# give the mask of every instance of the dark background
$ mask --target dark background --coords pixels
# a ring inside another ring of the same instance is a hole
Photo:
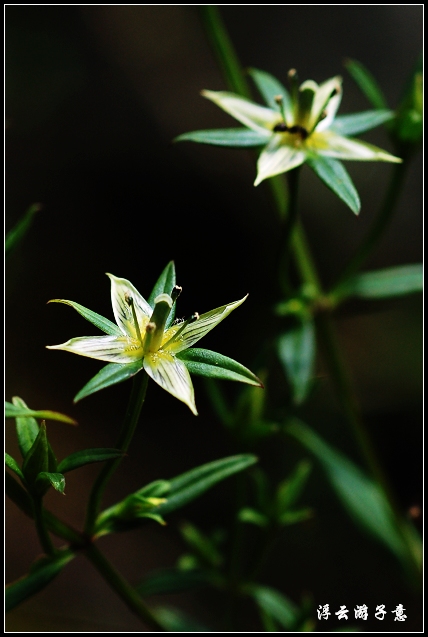
[[[174,259],[183,293],[178,306],[179,317],[206,311],[251,293],[246,302],[200,344],[230,356],[250,367],[263,336],[265,304],[274,302],[273,259],[278,233],[266,183],[254,188],[255,169],[253,153],[171,142],[175,136],[193,129],[235,126],[235,121],[199,95],[200,89],[226,89],[194,6],[6,6],[7,102],[6,232],[13,226],[32,202],[43,204],[25,241],[8,260],[6,296],[6,400],[18,394],[34,409],[57,409],[78,419],[79,428],[48,422],[49,437],[58,457],[90,446],[113,446],[131,385],[119,385],[72,405],[72,397],[101,367],[99,362],[44,348],[96,330],[68,306],[45,305],[50,298],[68,298],[112,319],[107,271],[130,280],[145,297],[168,260]],[[297,67],[300,77],[321,82],[339,73],[345,77],[341,114],[370,108],[341,64],[346,56],[362,61],[376,77],[393,108],[422,47],[422,6],[282,6],[265,8],[240,6],[220,8],[243,66],[261,67],[284,81],[288,68]],[[404,511],[421,501],[421,301],[417,297],[350,308],[338,320],[339,332],[370,430]],[[419,603],[391,554],[357,530],[342,510],[317,466],[314,473],[301,502],[314,508],[317,516],[310,523],[288,528],[275,547],[260,581],[277,587],[298,603],[303,594],[331,607],[386,604],[387,611],[402,603],[407,610],[407,623],[371,620],[361,630],[420,630]],[[199,418],[151,382],[140,428],[128,457],[106,497],[109,503],[155,478],[167,478],[232,452],[206,398],[203,381],[194,379]],[[46,589],[9,615],[8,631],[139,631],[140,624],[81,556]],[[363,208],[358,219],[305,168],[302,172],[301,213],[325,285],[332,283],[375,216],[391,171],[391,164],[354,162],[346,165],[360,193]],[[204,531],[229,520],[233,510],[231,480],[175,516],[166,529],[150,524],[140,531],[104,539],[99,545],[133,583],[151,568],[172,565],[184,548],[176,528],[181,519],[193,519]],[[422,259],[421,170],[419,157],[412,164],[394,220],[367,268],[418,262]],[[307,409],[306,421],[332,444],[359,459],[319,361],[319,388]],[[32,523],[11,504],[7,510],[7,582],[24,574],[40,550]],[[47,498],[52,509],[79,528],[83,521],[87,491],[98,468],[89,467],[67,475],[66,498],[52,492]],[[290,441],[261,448],[261,460],[281,480],[305,453]],[[217,629],[219,600],[203,593],[169,599]],[[366,134],[365,139],[393,151],[383,129]],[[8,451],[17,457],[12,421],[6,427]],[[248,630],[260,630],[252,613],[247,613]],[[339,624],[332,618],[317,629],[330,631]],[[224,384],[231,400],[238,388]]]

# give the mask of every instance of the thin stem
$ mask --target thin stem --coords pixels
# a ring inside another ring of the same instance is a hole
[[[35,496],[33,499],[33,511],[36,529],[41,545],[43,549],[47,555],[52,556],[55,554],[55,548],[53,544],[47,528],[44,516],[43,502],[42,497]]]
[[[88,558],[110,586],[125,603],[128,607],[134,613],[153,630],[158,631],[164,631],[163,627],[149,608],[145,604],[138,593],[122,576],[95,546],[92,545],[84,551],[84,555]]]
[[[354,276],[372,252],[374,248],[382,237],[387,227],[390,222],[400,195],[407,170],[408,163],[404,162],[401,164],[395,164],[390,183],[380,210],[365,238],[362,242],[354,255],[342,273],[337,283],[333,289],[332,295],[336,300],[340,300],[345,291],[346,285],[350,278]]]
[[[135,430],[145,398],[148,381],[148,376],[144,370],[134,377],[132,389],[127,410],[120,434],[115,447],[125,453],[128,449],[130,443],[133,437]],[[110,478],[120,464],[122,457],[106,462],[99,474],[93,486],[88,503],[86,523],[85,524],[85,533],[91,535],[98,515],[103,494],[107,484]]]

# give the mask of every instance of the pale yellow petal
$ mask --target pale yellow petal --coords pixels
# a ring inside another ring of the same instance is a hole
[[[280,113],[269,108],[262,106],[232,93],[219,91],[218,92],[205,90],[201,94],[212,101],[229,114],[246,126],[254,130],[261,132],[272,131],[275,125],[282,121]]]
[[[138,341],[125,336],[100,336],[98,337],[80,337],[71,339],[63,344],[52,346],[47,346],[48,349],[54,349],[68,351],[80,355],[112,363],[126,364],[141,359],[143,355],[143,351]]]
[[[286,134],[294,142],[296,137],[285,133],[275,135],[266,148],[262,152],[259,158],[257,166],[258,170],[257,177],[254,183],[255,187],[265,179],[282,173],[292,169],[302,164],[305,160],[306,155],[304,150],[300,147],[291,144],[287,145],[284,141]]]
[[[111,297],[114,315],[117,324],[124,335],[137,338],[133,313],[130,305],[126,300],[132,298],[141,334],[144,334],[144,329],[152,313],[152,308],[131,283],[127,279],[118,278],[111,274],[107,273],[111,281]]]
[[[146,355],[143,362],[145,371],[152,379],[164,389],[178,399],[185,403],[196,416],[197,413],[194,396],[194,390],[190,375],[184,363],[178,359],[171,353],[160,351],[154,354],[150,354]]]

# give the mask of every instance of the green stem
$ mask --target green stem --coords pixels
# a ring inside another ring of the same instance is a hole
[[[158,631],[164,631],[163,627],[158,621],[150,609],[145,605],[137,591],[131,586],[96,547],[92,545],[84,551],[85,555],[91,562],[110,586],[125,603],[128,607],[134,613],[153,630]]]
[[[148,381],[148,376],[145,371],[142,371],[134,377],[132,389],[127,410],[120,434],[115,447],[125,453],[128,449],[130,443],[133,437],[135,430],[145,398]],[[106,462],[99,474],[93,486],[89,499],[85,527],[85,531],[88,535],[92,534],[95,522],[98,515],[103,494],[111,475],[115,472],[123,457]]]
[[[55,554],[55,549],[48,531],[44,517],[43,501],[42,497],[35,496],[33,499],[33,511],[36,529],[41,545],[43,549],[47,555],[52,556]]]
[[[408,163],[404,162],[401,164],[395,164],[390,183],[382,205],[377,216],[367,234],[354,255],[342,273],[337,283],[333,289],[332,295],[335,300],[340,300],[345,293],[347,283],[357,272],[372,252],[374,248],[382,237],[387,227],[390,222],[400,195],[407,170]]]

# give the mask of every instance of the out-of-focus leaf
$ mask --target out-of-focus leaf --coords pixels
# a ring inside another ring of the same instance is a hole
[[[269,519],[262,513],[250,507],[243,507],[238,513],[238,518],[241,522],[253,524],[260,527],[265,527],[269,525]]]
[[[75,420],[58,412],[47,410],[35,410],[29,409],[19,397],[15,397],[11,400],[16,401],[17,399],[20,403],[15,402],[13,404],[5,401],[5,418],[12,418],[23,417],[30,418],[37,418],[47,420],[55,420],[75,425],[77,424]]]
[[[117,458],[123,455],[123,452],[119,450],[110,448],[95,448],[79,451],[71,454],[62,460],[58,465],[58,472],[65,473],[71,471],[88,464],[107,460]]]
[[[306,509],[292,510],[287,511],[279,516],[278,523],[283,526],[288,525],[294,524],[310,519],[313,515],[313,510],[309,508],[304,508]]]
[[[319,436],[306,425],[296,420],[286,427],[286,431],[301,442],[305,447],[312,452],[321,463],[334,490],[351,516],[362,526],[386,546],[401,560],[406,561],[408,557],[408,549],[396,525],[393,513],[383,491],[379,485],[363,473],[363,471],[341,453],[322,440]]]
[[[35,213],[41,210],[41,205],[37,203],[30,206],[29,208],[21,220],[15,225],[13,229],[8,232],[5,241],[5,252],[6,256],[18,245],[25,235],[30,227],[34,217]]]
[[[336,195],[351,209],[354,214],[358,215],[361,207],[360,199],[357,191],[347,171],[343,165],[339,160],[329,157],[325,157],[321,155],[306,158],[307,162],[310,167],[331,191]]]
[[[388,110],[370,110],[362,112],[348,115],[342,115],[336,116],[329,130],[343,136],[352,136],[357,135],[372,129],[394,118],[395,114],[394,111]]]
[[[109,363],[98,372],[78,393],[74,399],[75,403],[81,400],[81,399],[112,385],[122,382],[130,378],[143,369],[143,359],[131,363],[125,364]]]
[[[156,571],[148,575],[136,588],[142,597],[146,597],[151,595],[177,593],[186,590],[195,589],[207,584],[208,574],[201,569],[184,570],[175,568],[169,568]]]
[[[170,632],[212,632],[211,629],[201,624],[186,614],[171,607],[158,607],[153,611],[159,623],[163,626],[165,631]]]
[[[214,567],[217,567],[221,565],[223,561],[223,557],[211,539],[209,538],[196,527],[188,522],[181,525],[180,530],[182,536],[188,546],[195,552],[197,556],[202,562]]]
[[[374,271],[366,272],[358,275],[349,280],[343,288],[343,294],[347,296],[357,296],[361,298],[374,299],[380,299],[398,296],[420,292],[423,290],[423,268],[422,264],[414,264],[410,265],[400,266]]]
[[[283,367],[292,389],[293,399],[296,404],[303,403],[308,394],[311,385],[315,355],[315,339],[314,326],[312,320],[308,319],[297,323],[296,326],[281,336],[278,341],[278,354]]]
[[[173,140],[176,142],[181,141],[192,141],[198,143],[209,144],[218,146],[233,147],[255,147],[265,145],[268,141],[270,137],[270,132],[266,130],[266,134],[245,128],[229,128],[225,129],[201,130],[182,134]]]
[[[363,64],[355,60],[349,59],[345,63],[346,68],[362,92],[376,109],[386,109],[388,108],[386,100],[377,82],[373,76]]]
[[[211,378],[216,378],[237,381],[256,386],[261,387],[263,386],[261,382],[252,372],[242,365],[234,360],[223,355],[209,350],[198,348],[190,348],[179,353],[176,357],[184,362],[190,373]]]
[[[248,590],[249,594],[253,597],[260,609],[267,613],[283,627],[287,630],[293,630],[299,618],[299,609],[290,599],[275,589],[270,587],[255,585]]]
[[[43,558],[33,566],[31,572],[15,582],[6,586],[5,602],[6,612],[10,611],[22,602],[47,586],[74,556],[74,552],[66,550],[54,558]]]
[[[291,475],[278,486],[276,496],[277,508],[278,514],[282,514],[295,504],[305,486],[311,471],[311,465],[308,461],[302,460],[297,466]]]

